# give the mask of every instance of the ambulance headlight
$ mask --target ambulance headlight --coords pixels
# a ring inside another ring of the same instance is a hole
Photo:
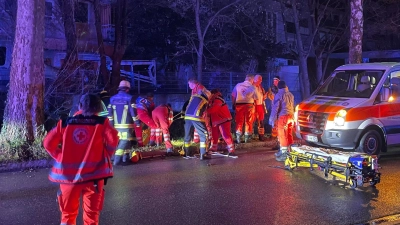
[[[335,116],[334,121],[335,125],[339,126],[343,126],[345,122],[346,114],[347,116],[347,111],[345,110],[341,110],[337,112]]]

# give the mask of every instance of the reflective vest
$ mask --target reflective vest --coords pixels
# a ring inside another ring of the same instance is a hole
[[[133,102],[132,96],[124,91],[121,91],[115,95],[111,97],[109,106],[108,107],[108,118],[110,122],[116,129],[121,129],[132,128],[136,127],[134,123],[140,124],[137,115],[136,106]]]

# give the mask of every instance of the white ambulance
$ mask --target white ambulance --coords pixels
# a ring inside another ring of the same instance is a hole
[[[400,63],[364,63],[362,64],[349,64],[338,67],[326,81],[308,98],[296,106],[295,116],[296,122],[296,136],[304,140],[311,146],[320,146],[338,149],[358,151],[373,155],[377,155],[381,152],[385,152],[389,146],[400,145]]]

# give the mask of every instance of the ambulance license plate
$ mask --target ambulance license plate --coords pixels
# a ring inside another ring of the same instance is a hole
[[[318,140],[317,136],[307,135],[306,136],[306,140],[312,142],[318,142]]]

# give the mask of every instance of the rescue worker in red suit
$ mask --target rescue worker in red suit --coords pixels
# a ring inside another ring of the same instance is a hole
[[[167,156],[171,156],[176,155],[173,151],[173,146],[170,140],[170,135],[169,128],[173,121],[173,111],[170,104],[164,104],[157,106],[152,112],[152,117],[157,127],[156,130],[156,139],[155,141],[157,146],[161,145],[163,138],[165,143],[167,150]]]
[[[194,78],[190,78],[188,82],[188,84],[192,91],[191,90],[191,95],[198,93],[200,91],[202,91],[209,99],[211,96],[211,94],[209,90],[208,90],[200,83]],[[212,130],[209,117],[208,116],[206,112],[204,115],[204,120],[206,124],[207,130],[209,135],[211,135]],[[194,143],[198,143],[200,142],[199,137],[199,135],[196,129],[194,129],[193,141]]]
[[[245,124],[245,143],[249,142],[251,138],[253,130],[254,116],[254,104],[257,99],[256,90],[253,85],[254,79],[254,75],[248,74],[244,82],[237,84],[234,88],[232,94],[232,101],[233,109],[235,112],[236,129],[236,133],[237,143],[240,143],[241,137],[243,134],[243,124]]]
[[[56,183],[59,183],[60,187],[57,198],[61,214],[61,224],[77,224],[76,219],[78,215],[81,195],[83,199],[83,224],[87,225],[98,224],[100,213],[103,207],[104,197],[104,192],[103,188],[107,179],[113,177],[113,170],[111,162],[111,157],[115,151],[118,144],[118,132],[110,124],[108,118],[102,117],[96,114],[102,110],[101,100],[98,96],[90,94],[84,94],[79,101],[80,114],[59,121],[56,127],[47,134],[43,142],[44,147],[46,150],[55,161],[53,166],[49,175],[49,180]]]
[[[142,135],[142,131],[140,122],[137,116],[136,107],[134,103],[133,97],[128,93],[130,89],[130,83],[124,80],[120,82],[118,89],[118,93],[110,98],[110,103],[108,107],[108,118],[112,126],[117,129],[120,140],[114,158],[114,165],[118,165],[121,161],[125,163],[125,162],[129,162],[130,155],[132,147],[132,142],[134,139],[133,132],[135,132],[136,139],[139,147],[143,146]]]
[[[218,142],[220,133],[227,145],[228,154],[231,156],[235,156],[235,152],[233,140],[231,132],[231,123],[232,117],[228,107],[221,93],[218,89],[215,89],[211,91],[211,95],[212,94],[207,111],[211,119],[212,129],[212,142],[211,147],[208,151],[216,152],[218,147]]]
[[[256,75],[254,79],[254,85],[256,89],[257,100],[255,102],[255,120],[257,121],[258,127],[258,133],[260,142],[265,140],[264,136],[265,132],[264,125],[264,118],[267,111],[265,104],[265,101],[267,97],[267,94],[265,90],[261,85],[262,81],[262,76],[260,75]]]
[[[153,93],[149,92],[150,93],[147,93],[146,97],[139,96],[136,100],[136,106],[139,120],[145,124],[150,128],[150,139],[149,146],[155,146],[156,144],[156,129],[157,127],[152,117],[152,111],[154,110],[155,106],[153,99],[154,97]]]
[[[280,142],[280,150],[276,154],[276,161],[285,161],[289,145],[293,144],[293,137],[292,133],[294,124],[294,97],[286,85],[285,81],[280,80],[278,84],[279,91],[275,96],[272,106],[272,110],[269,123],[273,127],[277,119],[278,138]]]
[[[185,155],[188,157],[192,155],[189,150],[190,142],[191,137],[190,132],[192,125],[196,129],[200,137],[200,160],[209,159],[206,153],[208,137],[208,134],[205,122],[205,118],[204,114],[206,113],[206,109],[208,104],[208,98],[205,92],[204,88],[203,90],[198,90],[198,93],[192,95],[186,108],[184,119],[185,122],[184,127],[185,132],[184,141],[184,147]]]

